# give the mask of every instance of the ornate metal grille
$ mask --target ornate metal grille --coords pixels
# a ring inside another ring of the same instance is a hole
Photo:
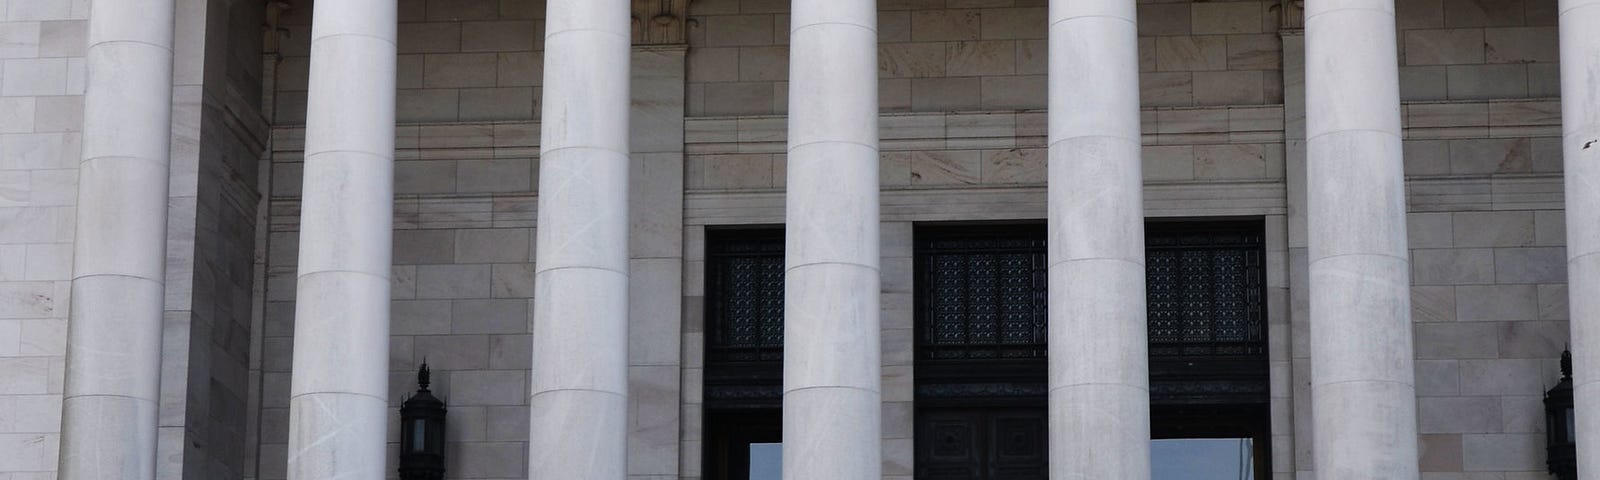
[[[1016,359],[1043,358],[1046,352],[1047,330],[1047,302],[1045,244],[1042,228],[1022,228],[949,230],[926,230],[919,240],[917,257],[923,284],[919,290],[924,321],[919,328],[919,349],[923,358],[934,360],[969,359]]]
[[[1146,244],[1148,331],[1151,357],[1201,355],[1205,356],[1260,355],[1265,353],[1263,284],[1264,271],[1261,234],[1234,229],[1169,231],[1182,225],[1164,228],[1152,228]]]
[[[784,298],[784,240],[781,232],[731,232],[709,243],[706,271],[708,282],[707,299],[708,353],[717,361],[776,361],[782,359]]]

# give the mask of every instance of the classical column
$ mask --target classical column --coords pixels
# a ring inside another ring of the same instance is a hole
[[[880,419],[878,114],[876,6],[874,0],[794,0],[792,6],[786,213],[786,265],[783,424],[783,477],[790,480],[830,479],[879,480],[881,470]]]
[[[1566,218],[1572,352],[1574,363],[1574,393],[1576,405],[1600,406],[1600,299],[1593,294],[1600,290],[1600,243],[1600,148],[1594,147],[1600,138],[1600,62],[1600,36],[1593,27],[1600,21],[1600,0],[1560,0],[1559,5],[1559,32]],[[1600,411],[1579,407],[1576,411],[1578,472],[1581,479],[1600,479]]]
[[[1419,476],[1410,313],[1410,290],[1403,177],[1394,10],[1392,0],[1309,0],[1305,4],[1307,183],[1312,408],[1315,466],[1319,479],[1414,479]]]
[[[314,6],[305,142],[288,447],[288,479],[301,480],[344,478],[381,478],[393,472],[385,471],[386,420],[394,414],[388,395],[388,363],[394,145],[397,11],[395,0],[318,1]]]
[[[1051,0],[1049,15],[1049,184],[1048,189],[1050,478],[1149,479],[1149,408],[1139,95],[1135,2],[1131,0]]]
[[[81,157],[79,172],[75,246],[60,450],[59,473],[61,479],[149,479],[154,477],[163,311],[173,52],[174,0],[93,0],[89,23]]]
[[[622,479],[627,475],[629,221],[628,217],[631,5],[625,0],[552,0],[548,1],[542,120],[530,408],[529,473],[535,479]]]

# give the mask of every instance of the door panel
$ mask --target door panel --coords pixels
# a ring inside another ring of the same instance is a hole
[[[923,480],[1042,480],[1047,478],[1047,427],[1045,411],[1041,408],[1007,406],[1002,407],[944,408],[919,409],[916,422],[916,478]]]

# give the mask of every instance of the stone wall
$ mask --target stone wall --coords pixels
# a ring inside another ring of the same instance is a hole
[[[79,157],[88,1],[0,1],[0,452],[0,480],[46,480],[55,478],[59,438],[76,201],[77,168]]]
[[[1398,0],[1396,4],[1400,49],[1401,96],[1407,100],[1464,100],[1532,97],[1543,98],[1559,96],[1556,0]]]

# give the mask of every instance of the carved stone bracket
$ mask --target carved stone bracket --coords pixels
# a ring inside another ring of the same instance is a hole
[[[632,35],[634,45],[661,45],[686,43],[686,25],[688,0],[632,0]]]

